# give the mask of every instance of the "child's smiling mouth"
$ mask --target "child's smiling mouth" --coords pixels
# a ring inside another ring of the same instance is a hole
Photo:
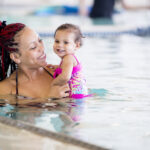
[[[65,50],[59,49],[57,49],[58,54],[59,53],[61,53],[65,52]]]

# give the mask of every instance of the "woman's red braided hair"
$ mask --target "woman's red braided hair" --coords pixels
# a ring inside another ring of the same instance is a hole
[[[14,38],[17,33],[18,32],[22,30],[25,26],[24,24],[20,23],[15,23],[7,25],[6,26],[6,21],[1,22],[0,20],[0,57],[1,55],[0,60],[1,58],[0,66],[1,64],[0,69],[0,80],[4,79],[6,76],[9,65],[11,65],[12,61],[10,60],[9,53],[18,51],[19,50],[15,47],[15,49],[13,46],[17,46],[18,44],[19,43],[15,43]]]

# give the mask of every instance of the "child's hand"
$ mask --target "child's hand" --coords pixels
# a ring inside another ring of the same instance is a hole
[[[47,67],[55,70],[55,69],[59,67],[60,66],[56,65],[48,64]]]
[[[54,68],[54,65],[50,64],[47,64],[48,69],[49,68],[53,68],[52,69]]]

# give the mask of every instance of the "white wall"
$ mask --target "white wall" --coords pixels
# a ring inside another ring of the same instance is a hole
[[[80,0],[0,0],[0,2],[5,4],[6,5],[78,5],[79,1]],[[87,0],[86,4],[87,3],[89,5],[94,1],[92,0]]]
[[[146,6],[150,5],[150,0],[123,0],[125,1],[127,5],[132,6]]]

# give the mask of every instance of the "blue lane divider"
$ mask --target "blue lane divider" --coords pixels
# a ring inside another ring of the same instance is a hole
[[[94,32],[91,31],[87,32],[83,32],[83,35],[86,37],[102,37],[113,36],[117,36],[125,34],[127,34],[141,36],[150,36],[150,26],[148,27],[137,27],[137,28],[133,30],[134,29],[130,30],[117,32],[116,31],[112,32],[114,31],[108,32],[98,32],[100,31]],[[53,37],[54,33],[45,32],[41,32],[38,34],[42,37]]]
[[[77,14],[78,12],[78,8],[77,7],[65,6],[47,6],[49,7],[44,7],[39,9],[32,13],[35,15],[39,16],[43,16],[54,15],[59,14],[63,15],[70,14]]]
[[[79,9],[77,6],[70,6],[66,5],[58,6],[60,5],[56,6],[58,5],[54,6],[50,6],[42,7],[33,12],[32,14],[36,16],[43,16],[58,15],[70,15],[70,14],[74,15],[78,15]],[[88,8],[90,12],[91,8],[91,7]]]

